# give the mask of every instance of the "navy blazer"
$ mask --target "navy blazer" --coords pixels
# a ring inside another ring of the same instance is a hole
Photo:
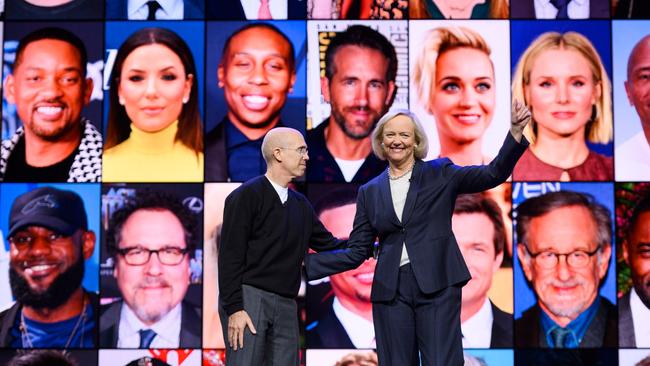
[[[366,259],[369,247],[379,237],[379,253],[373,281],[371,298],[373,302],[392,300],[396,294],[402,246],[405,242],[414,275],[421,291],[428,294],[456,285],[464,285],[471,277],[452,231],[451,220],[457,194],[480,192],[498,185],[509,177],[517,161],[529,145],[524,136],[519,144],[509,133],[496,158],[489,165],[462,167],[455,165],[447,157],[426,162],[417,159],[412,174],[401,223],[396,216],[390,190],[388,175],[384,172],[360,188],[357,199],[357,209],[348,249],[339,251],[308,255],[305,261],[308,279],[315,279],[357,267]]]
[[[512,19],[536,19],[534,3],[534,0],[514,0],[510,2],[511,6],[510,17]],[[609,18],[610,14],[609,4],[609,0],[589,0],[590,12],[589,19],[600,18]]]
[[[127,8],[127,4],[128,0],[106,0],[106,19],[128,19]],[[205,9],[204,0],[183,0],[184,4],[184,14],[183,19],[204,19]]]
[[[246,18],[244,10],[240,0],[207,0],[207,19],[230,20],[246,20]],[[306,20],[306,8],[307,0],[287,0],[287,15],[288,19]]]
[[[183,301],[181,313],[181,328],[179,338],[179,348],[201,348],[201,310],[187,302]],[[120,300],[110,304],[102,306],[100,310],[99,339],[99,345],[103,348],[116,348],[118,340],[121,309],[124,302]]]

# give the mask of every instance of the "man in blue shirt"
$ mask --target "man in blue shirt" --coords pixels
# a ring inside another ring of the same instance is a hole
[[[515,322],[515,342],[518,347],[565,348],[600,347],[617,347],[617,319],[616,308],[605,298],[599,295],[599,284],[606,275],[611,254],[612,223],[610,211],[587,194],[568,191],[558,191],[528,199],[517,208],[517,253],[525,275],[537,295],[537,304],[527,310]]]
[[[284,126],[280,120],[280,113],[287,101],[287,94],[292,92],[296,77],[294,49],[292,44],[285,34],[273,25],[264,23],[252,23],[237,30],[226,40],[218,69],[218,85],[223,91],[228,110],[222,121],[206,135],[205,163],[205,176],[207,181],[237,181],[242,182],[265,173],[267,167],[261,152],[262,139],[274,127]]]
[[[96,317],[97,297],[82,288],[81,283],[84,276],[84,261],[92,256],[96,238],[94,232],[88,230],[86,211],[81,197],[74,192],[47,187],[42,187],[23,194],[15,200],[10,211],[8,240],[10,244],[10,283],[15,302],[12,307],[0,314],[0,347],[25,348],[94,348],[96,336]]]

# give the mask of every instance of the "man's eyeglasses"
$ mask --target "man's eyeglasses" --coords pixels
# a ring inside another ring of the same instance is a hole
[[[137,266],[144,265],[149,262],[152,253],[157,254],[159,261],[165,265],[177,265],[182,262],[183,259],[188,250],[187,248],[170,247],[166,247],[156,250],[152,250],[136,246],[137,247],[118,248],[117,251],[124,259],[127,264]]]
[[[308,154],[308,148],[305,146],[301,146],[297,148],[295,148],[279,147],[279,149],[291,150],[296,151],[299,155],[304,156]]]
[[[539,266],[545,269],[553,269],[558,263],[560,257],[566,257],[566,262],[570,267],[577,268],[585,267],[589,262],[591,257],[600,251],[601,246],[599,246],[591,252],[583,250],[578,250],[567,253],[558,253],[548,250],[536,253],[532,253],[526,245],[523,246],[528,253],[536,262]]]

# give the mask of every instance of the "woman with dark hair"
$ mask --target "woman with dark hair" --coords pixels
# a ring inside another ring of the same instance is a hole
[[[163,28],[145,28],[135,32],[120,46],[114,64],[110,85],[109,116],[103,163],[103,181],[108,182],[195,182],[203,180],[203,135],[198,104],[198,87],[196,81],[196,67],[189,47],[176,33]]]

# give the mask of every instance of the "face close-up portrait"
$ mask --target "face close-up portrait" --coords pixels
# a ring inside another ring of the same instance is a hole
[[[389,61],[379,50],[351,45],[345,45],[337,50],[334,55],[332,68],[333,72],[331,78],[323,77],[321,81],[321,90],[325,101],[330,103],[333,120],[348,137],[355,139],[363,139],[369,136],[376,123],[389,107],[394,89],[394,83],[387,80]]]
[[[611,245],[600,245],[598,225],[591,212],[585,207],[577,205],[570,205],[556,208],[545,214],[532,218],[527,226],[527,233],[519,239],[524,241],[518,247],[519,255],[526,278],[531,282],[537,296],[540,307],[558,324],[564,325],[575,319],[591,305],[598,295],[600,282],[607,272],[611,250]],[[579,263],[569,264],[566,256],[560,257],[555,265],[544,265],[548,256],[543,252],[560,253],[571,253],[581,250],[587,258]]]
[[[9,103],[16,104],[18,115],[26,127],[26,134],[45,141],[55,141],[71,136],[76,136],[80,133],[78,124],[82,109],[90,100],[93,85],[92,80],[85,78],[85,67],[82,63],[79,51],[70,43],[56,39],[41,39],[28,44],[14,65],[13,73],[6,78],[5,85],[5,95]]]
[[[136,314],[140,320],[147,324],[155,323],[182,301],[189,285],[190,271],[188,253],[182,254],[182,259],[176,264],[166,264],[161,261],[162,250],[186,250],[185,233],[183,226],[178,218],[171,211],[164,209],[141,209],[132,213],[124,223],[121,229],[118,251],[130,248],[140,248],[157,252],[151,252],[148,260],[144,264],[134,265],[128,264],[123,254],[117,256],[114,274],[119,288],[125,301]]]
[[[462,145],[481,138],[492,119],[496,101],[494,73],[493,67],[488,55],[480,50],[462,47],[444,52],[437,58],[436,76],[428,111],[435,117],[442,147],[448,145],[448,140],[453,144]]]
[[[139,129],[146,132],[154,132],[164,129],[179,118],[184,104],[188,102],[193,81],[193,75],[188,75],[179,56],[165,45],[153,43],[141,46],[133,50],[126,58],[123,63],[118,86],[119,103],[124,107],[128,116],[134,125]]]
[[[280,112],[295,81],[295,68],[291,45],[286,38],[274,30],[262,26],[245,29],[230,39],[218,69],[218,86],[223,89],[228,108],[228,117],[233,124],[245,134],[245,130],[252,129],[268,128],[278,123],[280,116]]]

